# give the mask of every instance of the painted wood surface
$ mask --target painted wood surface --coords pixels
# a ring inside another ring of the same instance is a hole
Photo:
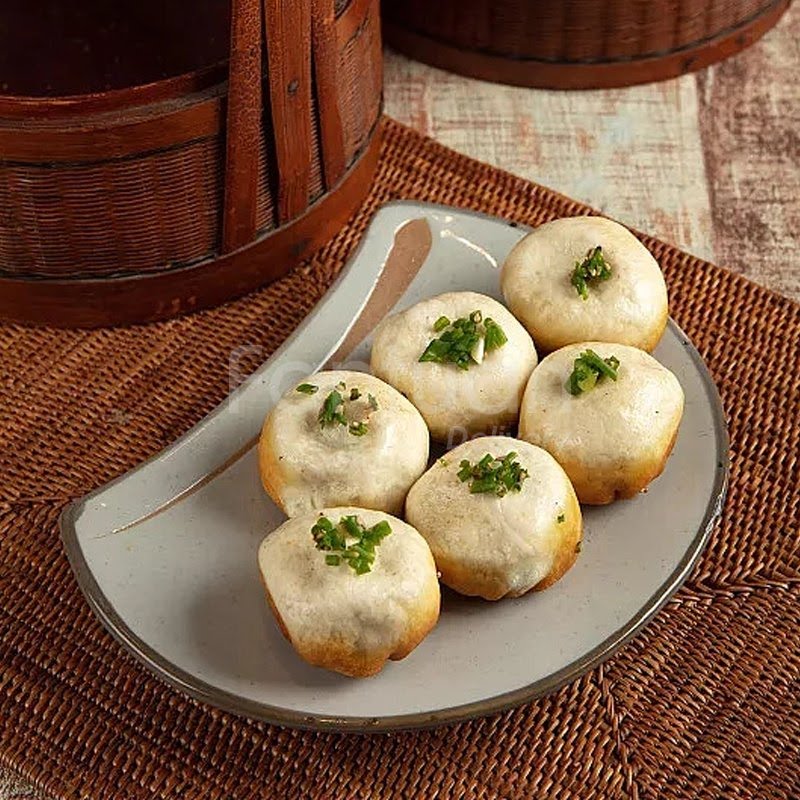
[[[800,260],[797,256],[800,209],[800,11],[792,7],[777,28],[749,50],[701,73],[662,83],[626,89],[565,93],[503,87],[453,76],[386,53],[386,112],[454,148],[593,204],[611,216],[742,273],[764,285],[800,300]],[[34,800],[42,797],[32,786],[0,767],[0,800]]]
[[[459,77],[410,61],[390,51],[385,58],[386,112],[451,147],[589,203],[625,223],[676,244],[690,252],[729,267],[777,291],[800,299],[800,263],[793,257],[800,228],[800,46],[800,11],[792,7],[778,26],[754,47],[723,63],[695,75],[632,88],[581,92],[558,92],[501,86]]]

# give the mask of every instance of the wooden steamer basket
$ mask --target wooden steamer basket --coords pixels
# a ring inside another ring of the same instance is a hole
[[[624,86],[674,77],[719,61],[752,44],[777,22],[790,0],[432,0],[382,0],[384,40],[400,52],[443,69],[487,80],[523,86],[566,89]]]
[[[363,200],[377,162],[382,83],[378,0],[236,0],[185,5],[181,0],[149,0],[120,6],[106,0],[68,4],[52,0],[30,12],[23,0],[12,0],[0,30],[0,319],[70,326],[93,326],[153,320],[217,304],[280,276],[331,238]]]

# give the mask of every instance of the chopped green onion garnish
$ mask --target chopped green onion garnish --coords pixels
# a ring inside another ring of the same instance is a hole
[[[368,431],[368,426],[363,422],[351,422],[348,429],[350,434],[357,436],[361,436],[365,435]]]
[[[557,518],[557,522],[560,524],[565,522],[565,514],[561,513],[562,514],[559,514]]]
[[[452,322],[446,317],[442,316],[433,324],[434,331],[442,335],[431,340],[419,359],[420,362],[451,363],[466,371],[472,364],[482,363],[484,354],[503,346],[508,340],[501,327],[489,317],[484,321],[481,311],[475,310],[467,317],[459,318]]]
[[[587,350],[581,355],[585,363],[601,375],[611,378],[613,380],[617,380],[617,370],[619,366],[619,361],[616,357],[612,356],[607,359],[603,359],[592,350]]]
[[[321,408],[318,419],[322,427],[330,427],[339,424],[346,425],[347,422],[344,416],[343,409],[344,401],[342,396],[338,390],[332,390],[325,399]]]
[[[570,393],[576,396],[589,391],[594,387],[599,379],[606,377],[616,381],[618,376],[619,360],[614,356],[604,359],[588,348],[574,360],[574,367],[567,383],[567,388]]]
[[[494,493],[498,489],[502,489],[503,485],[492,475],[487,475],[483,477],[474,477],[470,485],[470,493]],[[496,492],[501,496],[506,492]]]
[[[434,331],[439,332],[443,331],[445,328],[449,327],[451,323],[449,319],[445,316],[440,316],[433,325]]]
[[[340,519],[340,524],[345,530],[348,533],[352,536],[358,536],[360,531],[360,525],[355,515],[348,515]]]
[[[508,341],[507,337],[501,327],[491,318],[486,318],[484,325],[486,331],[485,340],[485,348],[486,352],[490,352],[502,346]]]
[[[485,353],[485,341],[484,337],[479,337],[470,352],[470,356],[475,363],[480,364],[483,362]]]
[[[389,524],[384,519],[369,528],[365,527],[355,515],[348,515],[341,518],[337,526],[327,517],[321,516],[310,530],[317,549],[326,552],[325,563],[330,566],[339,566],[343,560],[359,575],[369,572],[375,560],[375,547],[392,532]]]
[[[345,405],[347,401],[355,402],[363,396],[357,387],[351,388],[349,394],[341,394],[346,388],[344,382],[339,382],[336,387],[325,399],[319,413],[318,417],[321,427],[335,427],[339,425],[346,426],[350,434],[357,436],[364,436],[368,431],[368,425],[363,421],[349,421],[345,415]],[[371,409],[375,411],[378,407],[377,401],[372,395],[368,393],[368,402]],[[314,393],[318,387],[313,387]],[[298,392],[302,388],[298,386]]]
[[[318,391],[319,387],[315,385],[307,383],[303,383],[296,387],[296,391],[302,393],[311,395],[316,393]]]
[[[571,282],[580,297],[584,300],[588,299],[589,282],[604,281],[611,277],[611,270],[605,259],[601,246],[596,246],[588,251],[587,256],[581,261],[577,261],[572,274]]]
[[[517,492],[521,490],[523,481],[529,477],[528,471],[522,467],[516,459],[517,453],[513,451],[502,457],[495,457],[488,453],[476,463],[472,464],[466,459],[462,460],[457,475],[461,482],[470,481],[470,493],[492,493],[502,498],[510,491]]]

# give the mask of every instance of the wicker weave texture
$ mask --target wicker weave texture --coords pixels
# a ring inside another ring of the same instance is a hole
[[[122,123],[145,118],[155,131],[168,130],[176,111],[176,101],[145,107],[119,108],[112,116],[107,113],[67,119],[62,126],[30,119],[24,123],[39,135],[46,130],[55,138],[24,158],[0,152],[0,273],[9,277],[68,278],[147,274],[188,265],[219,255],[223,221],[225,150],[224,85],[213,90],[193,93],[181,99],[182,110],[199,114],[190,124],[197,127],[155,147],[137,144],[123,155],[93,155],[93,141],[115,136],[124,146],[133,139]],[[382,83],[380,37],[377,0],[362,3],[356,27],[339,46],[336,73],[345,165],[349,167],[361,152],[380,115]],[[272,120],[266,110],[262,115],[258,164],[256,231],[260,236],[278,227],[277,198],[279,185]],[[325,186],[320,143],[320,109],[314,92],[309,111],[311,134],[307,206],[335,186]],[[64,130],[72,135],[82,130],[82,155],[78,158],[54,157],[49,149]],[[17,134],[24,143],[27,128],[0,115],[0,134]],[[336,26],[350,22],[339,17]]]
[[[664,268],[671,292],[673,314],[698,347],[717,381],[729,418],[732,447],[731,486],[723,520],[689,580],[644,633],[599,668],[547,698],[495,717],[428,731],[369,737],[297,732],[240,719],[201,705],[162,685],[113,642],[83,602],[58,541],[57,517],[65,503],[127,469],[172,441],[229,393],[229,360],[232,350],[248,344],[239,368],[252,369],[277,346],[323,294],[357,243],[378,203],[397,198],[416,198],[472,208],[530,224],[589,210],[584,205],[461,156],[389,121],[379,171],[369,200],[338,237],[308,263],[270,287],[213,311],[150,326],[90,331],[0,328],[0,759],[51,793],[63,798],[332,798],[447,798],[489,800],[656,798],[793,800],[800,795],[800,557],[798,553],[800,406],[796,375],[800,365],[800,308],[789,301],[654,239],[643,238]]]
[[[0,269],[9,274],[48,276],[101,275],[116,272],[144,272],[174,264],[186,264],[202,259],[214,251],[219,237],[219,211],[217,198],[221,196],[223,152],[216,137],[121,161],[60,166],[22,164],[0,166],[0,213],[9,222],[7,227],[0,226]],[[146,205],[155,213],[141,214]]]
[[[396,24],[461,49],[491,53],[509,58],[542,60],[562,63],[609,62],[658,56],[695,46],[741,25],[773,5],[775,0],[602,0],[557,0],[551,3],[532,0],[443,0],[433,3],[422,0],[382,0],[384,18]]]

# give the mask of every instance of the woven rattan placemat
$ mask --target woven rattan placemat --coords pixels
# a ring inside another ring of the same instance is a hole
[[[240,719],[194,702],[160,683],[123,651],[101,627],[82,599],[60,545],[56,521],[62,506],[166,446],[228,394],[230,352],[239,347],[239,369],[251,370],[273,350],[320,297],[352,250],[378,204],[394,198],[416,198],[472,208],[529,224],[588,210],[582,204],[454,153],[393,122],[387,122],[381,165],[367,204],[331,244],[306,265],[275,285],[216,310],[161,324],[90,332],[0,327],[0,761],[54,795],[72,798],[381,798],[757,798],[789,800],[800,796],[800,660],[798,582],[798,443],[800,307],[754,284],[651,238],[644,239],[665,268],[675,317],[697,345],[718,384],[729,419],[732,448],[731,485],[723,519],[689,581],[644,632],[604,665],[545,699],[499,716],[428,731],[367,737],[298,732]]]

